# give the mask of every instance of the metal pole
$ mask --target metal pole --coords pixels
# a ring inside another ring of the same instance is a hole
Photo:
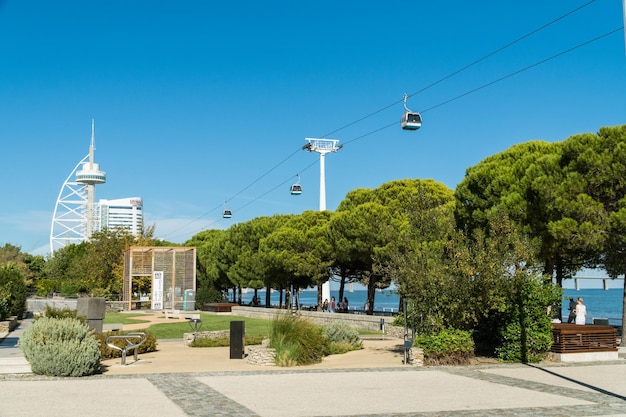
[[[339,141],[334,139],[327,139],[305,138],[309,143],[302,148],[310,152],[318,152],[320,155],[320,188],[319,211],[326,211],[326,198],[325,175],[325,155],[330,152],[336,152],[342,147],[337,145]],[[326,299],[330,300],[330,283],[328,281],[322,284],[322,302]]]
[[[623,6],[623,17],[624,25],[623,29],[624,33],[624,38],[625,46],[624,44],[625,50],[625,55],[626,53],[626,0],[622,0]]]
[[[408,334],[408,327],[407,306],[407,301],[406,296],[403,296],[404,324],[404,365],[408,364],[408,350],[406,344],[407,346]]]
[[[320,151],[320,194],[319,211],[326,211],[326,202],[325,179],[325,153]]]

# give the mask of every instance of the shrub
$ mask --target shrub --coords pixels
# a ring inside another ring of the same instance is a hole
[[[213,287],[201,287],[197,289],[195,297],[195,307],[197,310],[201,310],[204,304],[209,303],[221,302],[223,298],[222,293]]]
[[[502,345],[496,349],[496,355],[500,361],[507,362],[537,363],[545,357],[550,348],[552,343],[551,324],[550,325],[550,333],[541,329],[541,324],[527,326],[524,330],[519,321],[512,321],[502,332]]]
[[[82,292],[83,292],[84,289],[77,283],[69,281],[63,281],[60,285],[60,294],[67,297],[73,297]]]
[[[54,307],[47,304],[45,310],[43,317],[54,318],[59,319],[68,318],[78,319],[82,324],[86,321],[84,317],[77,317],[77,311],[70,309],[66,307],[62,308]]]
[[[550,349],[552,344],[552,325],[550,317],[546,313],[546,306],[551,304],[560,297],[560,289],[531,279],[524,279],[518,285],[517,297],[511,305],[505,315],[506,321],[500,332],[501,343],[495,350],[498,359],[505,362],[514,362],[531,363],[541,361]]]
[[[36,285],[36,292],[37,296],[43,297],[47,297],[53,294],[57,286],[57,281],[50,279],[38,279]]]
[[[474,343],[470,332],[454,329],[448,329],[436,333],[428,334],[423,334],[417,337],[415,341],[416,345],[423,349],[424,355],[424,363],[427,365],[457,365],[468,364],[474,355]]]
[[[123,331],[121,332],[110,332],[96,333],[95,336],[99,343],[100,352],[102,359],[108,359],[121,357],[121,351],[116,349],[110,348],[106,343],[106,338],[111,335],[123,335],[132,332],[137,332],[135,331]],[[157,338],[152,334],[144,330],[139,330],[146,333],[146,339],[138,348],[137,352],[139,354],[156,351],[157,349]],[[129,344],[123,339],[113,339],[110,343],[121,348],[126,346]],[[139,339],[130,339],[132,343]]]
[[[0,298],[5,306],[5,316],[15,316],[19,319],[22,318],[26,310],[26,302],[28,290],[24,276],[13,264],[10,263],[0,266]]]
[[[230,345],[230,337],[225,336],[223,337],[198,337],[193,340],[188,346],[195,347],[226,347]],[[245,335],[245,346],[254,345],[260,345],[265,337],[263,336],[255,336]]]
[[[3,320],[7,319],[9,313],[8,304],[6,300],[2,298],[0,298],[0,321]]]
[[[33,322],[33,324],[24,331],[19,341],[19,345],[31,366],[33,373],[52,376],[83,376],[95,374],[100,371],[100,347],[98,341],[85,325],[75,318],[62,318],[62,319],[43,317]]]
[[[321,358],[329,352],[329,341],[324,335],[324,331],[322,327],[314,324],[298,315],[282,314],[276,317],[272,322],[271,326],[270,347],[276,349],[276,364],[279,366],[285,366],[304,365],[321,362]]]
[[[325,336],[330,343],[329,350],[329,354],[338,354],[345,353],[352,350],[357,350],[362,348],[362,342],[360,339],[358,331],[342,321],[335,321],[325,328]]]

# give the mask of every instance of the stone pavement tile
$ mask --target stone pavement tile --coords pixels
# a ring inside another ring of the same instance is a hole
[[[605,392],[626,399],[626,361],[621,363],[603,364],[591,364],[575,366],[538,366],[534,365],[510,367],[501,367],[483,370],[483,372],[529,381],[542,383],[554,386],[591,392]]]
[[[547,407],[577,407],[594,404],[584,400],[488,382],[434,370],[415,370],[403,372],[394,370],[365,372],[333,371],[283,374],[200,376],[198,380],[236,402],[264,417],[302,417],[311,416],[399,414],[453,412],[465,412],[469,411],[493,415],[488,410],[521,409],[532,407],[536,408]]]
[[[172,401],[176,404],[190,417],[219,417],[223,416],[234,417],[258,417],[255,413],[204,384],[200,383],[188,374],[159,374],[148,376],[148,379]]]
[[[194,348],[186,346],[181,340],[171,341],[160,341],[158,341],[157,351],[138,355],[138,362],[133,362],[132,356],[127,357],[127,365],[122,367],[120,358],[109,359],[101,361],[106,375],[122,375],[156,373],[203,372],[218,371],[264,371],[271,367],[249,364],[246,359],[229,359],[229,347],[203,348]],[[331,355],[323,359],[321,363],[300,367],[298,369],[353,368],[406,368],[403,364],[402,340],[389,338],[375,340],[369,339],[363,341],[364,349],[339,355]]]
[[[32,373],[30,365],[26,359],[22,356],[12,357],[0,358],[0,373],[13,374],[17,374]]]
[[[31,417],[35,416],[58,417],[73,417],[96,416],[135,417],[145,416],[184,417],[188,416],[179,407],[169,400],[166,395],[145,379],[60,378],[62,379],[30,380],[0,380],[0,417]]]
[[[589,416],[626,417],[626,400],[601,392],[590,392],[549,385],[541,378],[536,382],[500,375],[475,366],[456,367],[365,369],[309,369],[295,368],[267,371],[219,371],[188,373],[164,373],[140,375],[102,375],[80,378],[56,378],[33,375],[0,375],[0,417],[46,416],[81,417],[119,416],[228,417],[334,416],[351,417],[466,417],[495,416],[504,417],[557,416],[578,417]],[[601,369],[597,372],[608,372],[610,380],[616,369]]]

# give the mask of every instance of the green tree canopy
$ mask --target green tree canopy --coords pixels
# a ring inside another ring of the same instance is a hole
[[[328,232],[328,225],[331,215],[329,211],[305,211],[301,215],[295,216],[271,233],[262,241],[261,246],[264,253],[264,259],[271,259],[274,266],[280,265],[279,269],[289,272],[293,278],[291,283],[298,288],[304,288],[314,285],[318,286],[318,308],[321,308],[321,285],[328,280],[331,272],[331,267],[334,263],[334,254]]]

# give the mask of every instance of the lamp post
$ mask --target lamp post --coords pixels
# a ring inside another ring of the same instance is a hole
[[[304,139],[309,142],[301,148],[310,152],[317,152],[320,156],[320,191],[319,210],[322,211],[326,210],[326,198],[325,175],[325,155],[332,152],[336,152],[344,146],[338,144],[340,140],[332,139],[306,138]],[[322,301],[325,299],[330,299],[330,287],[329,280],[322,285]]]

